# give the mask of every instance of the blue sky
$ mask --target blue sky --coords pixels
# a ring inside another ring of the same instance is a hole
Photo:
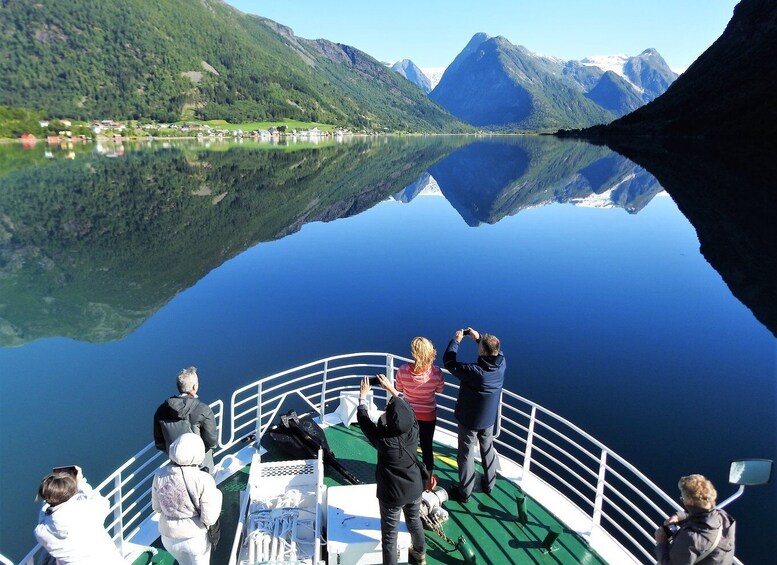
[[[225,0],[242,11],[267,17],[292,28],[297,35],[307,38],[323,38],[354,46],[383,61],[394,61],[409,57],[420,67],[446,67],[476,32],[484,32],[492,36],[501,35],[513,43],[525,46],[531,51],[560,57],[565,60],[580,59],[586,56],[623,53],[633,56],[650,47],[656,48],[674,69],[685,69],[721,34],[731,17],[736,0],[487,0],[481,2],[454,0],[371,0]]]

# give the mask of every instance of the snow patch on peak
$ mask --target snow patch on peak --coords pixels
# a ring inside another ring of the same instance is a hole
[[[404,203],[410,203],[415,197],[428,196],[442,197],[443,194],[436,180],[429,173],[423,173],[418,180],[396,193],[390,196],[388,200]]]
[[[547,55],[540,53],[535,53],[529,52],[529,55],[536,58],[547,60],[553,63],[562,65],[566,63],[566,61],[560,58],[555,56]]]
[[[569,203],[575,206],[593,208],[614,208],[615,206],[612,196],[613,189],[610,189],[600,194],[592,193],[586,197],[580,198],[570,198]]]
[[[429,79],[431,84],[431,88],[434,89],[440,81],[447,67],[421,67],[421,70],[425,76]]]
[[[604,71],[610,71],[614,72],[620,76],[626,78],[624,70],[624,66],[629,59],[629,56],[625,54],[617,54],[613,55],[597,55],[584,58],[580,61],[583,65],[590,66],[594,66],[598,67]]]

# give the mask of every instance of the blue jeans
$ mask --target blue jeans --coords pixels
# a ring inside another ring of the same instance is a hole
[[[398,561],[397,537],[401,511],[403,510],[406,524],[411,536],[411,542],[415,551],[421,554],[425,553],[425,542],[423,526],[420,517],[421,496],[417,500],[403,506],[390,506],[379,501],[381,520],[381,534],[383,565],[396,565]]]
[[[471,430],[459,424],[458,429],[458,446],[457,459],[460,487],[463,494],[468,497],[473,491],[475,478],[474,459],[474,449],[476,440],[479,445],[484,475],[481,483],[484,489],[489,490],[493,488],[496,480],[495,457],[495,451],[493,445],[493,426],[479,430]]]

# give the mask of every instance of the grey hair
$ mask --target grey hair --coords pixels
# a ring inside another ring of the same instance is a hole
[[[180,393],[185,394],[190,393],[198,382],[197,367],[190,367],[181,370],[177,377],[177,386]]]

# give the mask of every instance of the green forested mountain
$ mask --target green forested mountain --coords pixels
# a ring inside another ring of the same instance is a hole
[[[65,336],[84,341],[109,341],[126,336],[181,291],[196,283],[207,273],[258,242],[276,239],[297,231],[308,221],[328,221],[362,212],[417,179],[431,165],[467,141],[466,137],[444,137],[432,145],[412,136],[384,142],[358,141],[312,148],[286,149],[253,145],[233,147],[226,151],[155,148],[136,150],[131,146],[123,159],[107,159],[96,154],[82,153],[75,160],[43,159],[15,168],[1,167],[5,161],[19,161],[20,156],[37,154],[13,143],[0,149],[0,347],[13,346],[46,336]]]
[[[0,5],[0,104],[38,110],[51,117],[136,119],[147,118],[166,122],[188,117],[229,120],[233,122],[290,118],[374,129],[450,131],[467,128],[406,81],[361,51],[322,40],[313,41],[295,37],[291,30],[264,18],[244,14],[219,0],[83,0],[53,1],[4,0]]]

